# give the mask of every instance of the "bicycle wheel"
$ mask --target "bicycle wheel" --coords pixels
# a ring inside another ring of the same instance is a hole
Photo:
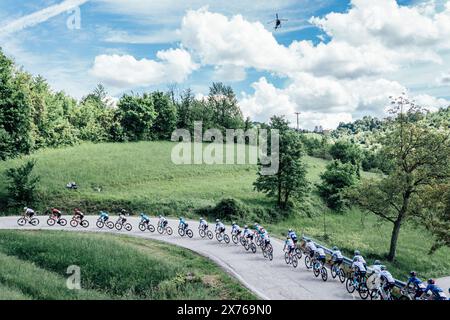
[[[59,221],[59,224],[62,226],[66,226],[67,224],[67,220],[65,218],[61,218]]]
[[[305,266],[308,268],[306,269],[310,269],[312,268],[312,264],[311,257],[308,255],[306,255],[304,260],[305,262]]]
[[[333,279],[335,279],[338,273],[336,268],[337,268],[336,266],[332,265],[331,268],[331,275]]]
[[[47,224],[50,226],[54,226],[56,221],[52,218],[48,218],[47,220]]]
[[[339,279],[341,283],[344,283],[346,278],[345,271],[341,268],[339,268]]]
[[[96,222],[96,226],[101,229],[102,228],[104,227],[104,222],[99,220]]]
[[[358,292],[359,292],[360,297],[364,300],[366,300],[368,298],[369,294],[369,290],[365,284],[360,284]]]
[[[126,223],[125,226],[124,225],[126,231],[130,232],[132,229],[132,225],[130,223]]]
[[[158,226],[157,229],[158,233],[163,234],[164,230],[161,226]]]
[[[30,220],[30,224],[34,226],[37,226],[40,222],[38,218],[33,218]]]
[[[369,295],[371,300],[378,300],[379,298],[379,293],[377,289],[374,289],[370,291]]]
[[[316,264],[318,263],[314,264],[313,269],[313,273],[315,277],[318,277],[320,273],[320,265],[318,265]]]
[[[114,223],[110,221],[108,221],[105,223],[106,225],[109,229],[113,229],[114,227]]]
[[[294,268],[297,268],[298,264],[298,259],[296,255],[292,255],[292,264]]]
[[[201,238],[204,238],[205,236],[206,235],[204,230],[203,229],[199,229],[199,234]]]
[[[211,241],[213,238],[213,234],[209,229],[206,234],[207,234],[207,236]]]
[[[223,240],[222,237],[221,233],[216,233],[216,239],[220,242]]]
[[[78,225],[78,221],[74,219],[73,218],[70,222],[70,225],[73,227],[77,227]]]
[[[115,223],[115,227],[118,231],[122,230],[123,226],[121,223]]]
[[[191,229],[187,229],[186,231],[186,235],[190,238],[194,237],[193,236],[193,231]]]
[[[17,222],[19,226],[24,226],[26,223],[26,219],[24,218],[19,218]]]
[[[350,278],[348,278],[346,282],[346,288],[349,293],[353,293],[355,290],[356,289],[354,283],[354,279]]]
[[[267,243],[266,250],[269,252],[273,252],[273,246],[269,243],[268,245]]]
[[[225,243],[229,244],[230,243],[230,239],[228,235],[226,234],[225,233],[223,238],[225,242]]]
[[[244,247],[246,250],[247,252],[249,250],[250,246],[248,242],[246,240]]]
[[[233,234],[232,237],[232,239],[233,243],[238,244],[238,240],[237,236]]]
[[[241,245],[245,247],[246,242],[244,237],[242,235],[239,240],[241,244]]]
[[[288,253],[286,251],[285,254],[285,260],[286,264],[290,264],[290,258]]]
[[[167,228],[166,226],[166,232],[169,236],[173,234],[173,229],[172,228],[168,226]]]
[[[87,220],[82,220],[80,223],[84,228],[88,228],[89,226],[89,222]]]
[[[272,261],[273,259],[273,252],[269,252],[268,255],[269,260]]]
[[[178,228],[178,233],[182,238],[185,234],[185,230],[181,228]]]
[[[256,253],[257,249],[256,245],[253,243],[251,243],[250,246],[252,253]]]
[[[300,248],[296,248],[295,252],[297,256],[298,259],[301,259],[302,255],[302,250]]]
[[[148,227],[147,227],[149,231],[153,233],[154,231],[155,233],[155,228],[152,224],[148,224]]]
[[[143,222],[139,223],[138,227],[140,231],[144,232],[147,228],[147,226],[143,223],[141,223]]]
[[[322,280],[326,282],[328,278],[328,273],[326,268],[324,267],[322,267],[321,270],[321,276]]]

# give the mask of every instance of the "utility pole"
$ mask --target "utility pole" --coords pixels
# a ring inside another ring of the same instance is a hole
[[[300,112],[295,112],[295,113],[297,117],[297,131],[299,131],[299,118]]]

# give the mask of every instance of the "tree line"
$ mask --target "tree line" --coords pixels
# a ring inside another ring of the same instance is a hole
[[[193,131],[194,121],[203,121],[203,128],[234,129],[247,129],[250,125],[249,119],[245,120],[238,105],[236,96],[232,88],[221,83],[213,83],[207,97],[197,100],[190,89],[185,90],[177,98],[172,92],[128,93],[123,95],[116,104],[110,100],[104,87],[100,84],[89,94],[78,101],[63,92],[53,92],[45,79],[40,76],[33,76],[19,68],[0,49],[0,160],[27,154],[42,148],[73,145],[81,141],[102,142],[115,142],[169,139],[176,128],[184,128]]]

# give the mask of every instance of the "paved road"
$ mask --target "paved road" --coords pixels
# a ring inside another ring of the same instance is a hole
[[[315,278],[312,271],[306,269],[302,258],[296,269],[284,262],[283,245],[281,241],[272,239],[274,250],[274,258],[272,262],[264,258],[259,249],[255,254],[248,252],[240,245],[219,243],[216,239],[210,240],[201,239],[198,235],[198,222],[188,221],[190,227],[194,232],[194,237],[190,239],[186,237],[182,238],[176,232],[178,221],[169,219],[169,224],[174,230],[174,234],[170,236],[157,233],[142,232],[137,229],[138,218],[128,218],[134,228],[131,232],[101,229],[95,226],[96,217],[88,217],[91,226],[86,229],[79,227],[73,228],[68,225],[64,227],[49,227],[46,223],[47,217],[40,216],[40,225],[36,227],[30,226],[20,228],[17,224],[17,217],[0,217],[0,229],[30,229],[80,231],[93,232],[108,232],[124,234],[145,238],[158,240],[190,249],[214,261],[262,299],[278,300],[291,299],[313,299],[336,300],[357,298],[347,293],[344,285],[329,276],[328,282],[324,282],[319,278]],[[151,223],[156,225],[156,219],[152,219]],[[111,217],[112,221],[116,221],[117,217]]]

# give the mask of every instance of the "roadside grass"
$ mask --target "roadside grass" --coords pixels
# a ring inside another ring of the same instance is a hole
[[[242,299],[255,299],[252,294],[210,261],[188,250],[154,241],[104,234],[95,234],[37,231],[0,231],[0,259],[2,267],[0,271],[0,297],[8,297],[9,292],[16,296],[35,299]],[[68,290],[65,285],[67,266],[76,265],[81,268],[81,291]]]
[[[137,142],[139,143],[93,144],[84,144],[68,148],[42,150],[31,156],[37,159],[36,173],[40,175],[38,210],[44,210],[46,206],[57,206],[66,211],[78,206],[87,213],[95,214],[99,209],[115,212],[124,207],[137,212],[145,211],[153,216],[159,214],[174,216],[182,215],[188,218],[198,218],[193,210],[207,206],[213,206],[222,199],[232,197],[240,200],[252,209],[274,209],[274,201],[253,190],[257,169],[255,165],[174,165],[171,160],[171,151],[175,144],[170,142]],[[377,259],[383,260],[388,249],[392,224],[379,220],[374,215],[366,215],[357,209],[351,209],[341,214],[332,211],[325,206],[319,196],[314,191],[288,216],[271,223],[268,227],[269,231],[280,237],[291,227],[312,237],[329,246],[338,245],[349,255],[357,248],[370,260]],[[426,231],[406,223],[402,228],[399,240],[397,259],[394,264],[387,264],[397,277],[402,278],[413,268],[425,277],[450,275],[450,248],[442,248],[432,255],[427,255],[432,243],[432,236]],[[313,185],[320,182],[320,175],[330,161],[306,156],[304,160],[308,167],[308,179]],[[6,168],[16,165],[29,157],[0,162],[0,176]],[[75,181],[80,185],[80,190],[72,191],[64,189],[68,181]],[[5,197],[6,181],[0,179],[0,199]],[[379,176],[374,173],[362,172],[362,178]],[[326,224],[326,237],[324,237],[324,216]],[[253,221],[240,221],[240,223],[253,223]],[[101,191],[96,191],[95,187],[101,187]]]

